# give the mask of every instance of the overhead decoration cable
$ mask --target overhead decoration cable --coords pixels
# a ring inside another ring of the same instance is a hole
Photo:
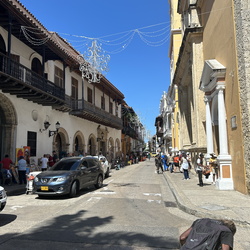
[[[166,22],[157,24],[127,31],[95,38],[77,35],[72,35],[64,33],[56,33],[64,37],[63,39],[75,49],[77,50],[80,55],[77,59],[79,61],[80,67],[79,68],[82,73],[82,78],[87,78],[89,82],[99,82],[105,72],[109,71],[108,64],[110,58],[109,54],[116,54],[121,52],[127,48],[134,38],[135,34],[138,34],[139,38],[145,43],[149,46],[161,46],[169,40],[170,34],[170,22]],[[46,43],[56,32],[51,33],[51,36],[47,36],[38,29],[29,27],[22,26],[21,29],[24,35],[29,42],[34,45],[39,46]],[[60,46],[69,53],[72,53],[72,50],[68,49],[58,37],[55,36],[53,37]],[[158,30],[148,31],[146,32],[141,30],[153,28],[162,24],[164,27]],[[65,39],[66,36],[76,37],[80,40],[75,40]],[[113,49],[107,50],[103,50],[103,45],[106,46],[113,47]],[[86,50],[82,53],[78,51],[82,49]],[[106,40],[110,37],[113,37],[113,39]],[[37,36],[42,37],[37,39]]]

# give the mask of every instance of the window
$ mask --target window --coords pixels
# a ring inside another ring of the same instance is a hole
[[[62,70],[59,68],[55,66],[55,76],[54,83],[58,86],[62,88],[64,87],[63,84],[64,86],[63,81],[64,83],[63,78],[63,70]]]
[[[72,99],[77,100],[78,98],[78,80],[72,77],[71,80],[72,83],[71,88],[71,95]]]
[[[115,109],[115,115],[118,116],[118,104],[116,102]]]
[[[33,58],[31,65],[31,70],[37,73],[38,75],[43,76],[43,68],[41,63],[39,59],[37,58]]]
[[[101,107],[104,111],[105,109],[105,97],[103,96],[101,96]]]
[[[93,102],[92,99],[92,93],[93,93],[92,89],[88,88],[87,95],[88,93],[88,95],[87,99],[88,97],[87,101],[91,103]]]
[[[36,152],[37,138],[37,133],[35,132],[28,131],[27,134],[27,146],[31,147],[30,148],[30,156],[36,156]]]
[[[109,104],[109,113],[113,114],[113,103],[111,101]]]

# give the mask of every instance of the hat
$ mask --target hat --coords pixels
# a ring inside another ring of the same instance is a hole
[[[215,153],[210,153],[211,156],[215,158],[217,157]]]

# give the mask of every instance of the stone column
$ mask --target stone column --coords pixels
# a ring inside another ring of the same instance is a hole
[[[204,100],[206,107],[206,125],[207,147],[207,154],[205,156],[206,159],[209,159],[210,157],[210,153],[212,153],[214,152],[213,141],[212,123],[211,114],[210,105],[211,97],[206,96],[205,95]]]
[[[220,151],[217,159],[218,161],[219,166],[220,170],[220,174],[219,178],[216,182],[216,187],[221,190],[233,190],[234,186],[233,187],[232,170],[232,160],[231,155],[228,154],[228,139],[227,134],[226,113],[225,108],[224,95],[225,83],[223,82],[218,82],[217,84],[218,98],[218,113],[219,135],[219,141]]]

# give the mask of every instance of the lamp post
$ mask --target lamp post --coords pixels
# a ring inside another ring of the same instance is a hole
[[[57,134],[60,127],[60,123],[57,121],[56,125],[55,123],[56,130],[53,131],[49,130],[49,137],[53,136],[53,135]]]

